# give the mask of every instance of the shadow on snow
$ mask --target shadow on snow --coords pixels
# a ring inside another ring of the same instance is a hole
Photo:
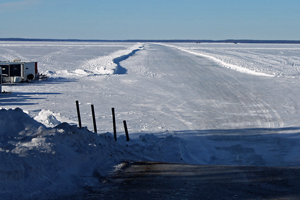
[[[121,66],[120,63],[121,62],[127,59],[132,56],[138,51],[141,49],[135,49],[137,50],[133,50],[130,54],[126,55],[124,55],[120,57],[113,59],[113,61],[116,65],[117,63],[117,68],[115,69],[114,74],[125,74],[127,73],[127,69]]]
[[[13,92],[11,93],[0,93],[0,106],[13,106],[30,105],[34,105],[39,103],[29,103],[29,101],[39,99],[46,99],[45,97],[41,97],[41,96],[48,95],[57,95],[62,93],[43,93],[35,92],[37,93],[23,92]]]
[[[177,142],[179,147],[182,158],[185,162],[192,164],[227,165],[267,166],[284,166],[288,167],[293,166],[299,166],[300,164],[299,148],[300,144],[300,127],[286,127],[284,128],[255,128],[233,129],[192,130],[159,132],[154,134],[156,136],[160,138],[164,138],[168,136],[172,136],[178,138]],[[134,138],[137,138],[141,134],[145,135],[147,132],[129,134]],[[154,143],[160,142],[158,140],[153,139]],[[149,141],[151,142],[151,137]]]

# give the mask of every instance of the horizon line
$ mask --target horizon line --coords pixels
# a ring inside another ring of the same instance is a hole
[[[0,38],[0,41],[68,41],[72,41],[77,42],[75,41],[82,42],[158,42],[156,41],[163,42],[203,42],[214,43],[212,42],[221,43],[287,43],[300,44],[300,40],[290,40],[280,39],[276,40],[250,39],[221,39],[216,40],[210,39],[59,39],[31,38],[23,38],[14,37],[10,38]]]

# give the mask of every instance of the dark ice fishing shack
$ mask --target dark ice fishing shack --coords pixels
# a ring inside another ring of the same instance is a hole
[[[38,73],[37,62],[22,62],[22,61],[18,59],[14,59],[12,62],[8,61],[0,61],[0,66],[2,70],[2,83],[13,83],[28,82],[33,80],[38,79],[39,75]]]

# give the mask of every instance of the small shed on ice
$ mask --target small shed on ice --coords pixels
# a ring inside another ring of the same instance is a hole
[[[37,62],[22,62],[22,61],[18,59],[14,59],[12,62],[8,61],[4,61],[0,62],[0,67],[2,71],[2,82],[5,83],[12,83],[27,82],[36,79],[38,79],[39,75],[38,73]]]

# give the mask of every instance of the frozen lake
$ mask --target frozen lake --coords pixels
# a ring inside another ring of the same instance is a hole
[[[24,61],[38,61],[39,72],[50,76],[50,80],[14,86],[4,86],[2,90],[14,92],[11,96],[14,100],[8,103],[1,101],[1,106],[7,108],[21,107],[34,117],[44,109],[68,118],[70,122],[76,123],[75,100],[79,100],[82,110],[83,124],[91,129],[90,104],[95,104],[98,125],[100,130],[107,131],[111,130],[110,119],[110,108],[115,106],[119,119],[128,119],[131,123],[131,132],[147,131],[221,129],[244,128],[274,128],[295,126],[299,124],[298,84],[300,61],[298,56],[300,52],[300,45],[264,44],[179,44],[152,44],[116,43],[21,42],[1,42],[0,47],[0,60],[11,60],[15,58],[19,58]],[[126,74],[116,74],[114,59],[118,57]],[[121,57],[131,53],[134,49],[139,50],[126,57]]]
[[[52,127],[62,122],[77,124],[75,101],[79,100],[83,126],[87,126],[89,130],[93,130],[91,111],[91,103],[95,106],[98,133],[112,132],[111,107],[116,109],[117,131],[119,136],[124,134],[122,121],[126,119],[131,137],[136,138],[147,133],[152,133],[158,136],[169,135],[177,136],[186,140],[181,148],[185,150],[186,162],[198,164],[232,164],[289,166],[299,164],[300,91],[299,87],[300,45],[276,44],[236,44],[150,43],[92,43],[70,42],[0,42],[0,60],[11,60],[16,57],[24,61],[37,61],[40,72],[49,76],[49,80],[8,86],[3,86],[3,90],[13,93],[1,95],[0,106],[5,109],[19,107],[33,117],[47,126]],[[123,73],[119,73],[121,68]]]
[[[155,161],[215,165],[278,166],[300,166],[300,115],[299,62],[300,45],[254,44],[243,44],[129,43],[34,42],[0,42],[0,61],[18,58],[24,61],[38,61],[39,72],[49,76],[48,80],[12,85],[5,85],[1,88],[7,93],[0,94],[0,164],[0,199],[28,199],[57,196],[74,194],[74,191],[107,187],[104,183],[109,172],[120,169],[122,161]],[[117,143],[113,137],[111,107],[115,107],[118,139]],[[80,102],[80,108],[83,126],[88,128],[77,129],[76,99]],[[95,106],[98,135],[93,133],[91,103]],[[126,143],[124,135],[123,120],[127,121],[131,141]]]

